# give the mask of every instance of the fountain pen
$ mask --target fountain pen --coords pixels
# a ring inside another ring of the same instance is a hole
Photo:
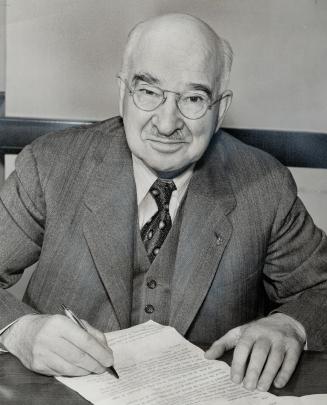
[[[67,307],[63,304],[61,304],[61,307],[64,312],[65,315],[74,322],[87,332],[87,329],[81,320],[75,315],[73,311],[72,311]],[[117,378],[119,379],[119,376],[117,372],[114,368],[115,367],[111,366],[107,368],[107,372],[108,371]]]

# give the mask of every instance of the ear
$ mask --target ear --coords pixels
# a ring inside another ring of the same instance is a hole
[[[119,88],[119,113],[122,118],[123,116],[123,112],[124,98],[126,89],[126,85],[124,81],[118,76],[117,77],[117,84]]]
[[[221,94],[219,104],[218,119],[215,132],[217,132],[222,123],[223,120],[230,106],[232,101],[233,93],[231,90],[226,90]]]

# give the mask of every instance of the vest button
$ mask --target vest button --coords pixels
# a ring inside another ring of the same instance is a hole
[[[152,289],[156,288],[157,284],[156,280],[152,279],[147,282],[147,287],[151,289]]]
[[[219,247],[220,246],[223,244],[223,239],[221,235],[219,234],[217,236],[216,243]]]
[[[151,304],[147,304],[149,305],[146,305],[144,309],[147,314],[150,314],[154,312],[154,308]]]

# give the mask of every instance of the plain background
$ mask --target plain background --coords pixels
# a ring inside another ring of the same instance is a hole
[[[5,89],[5,64],[6,60],[5,55],[6,37],[5,39],[6,29],[5,17],[6,15],[5,11],[6,9],[5,4],[3,0],[0,0],[0,92],[3,92]]]
[[[230,87],[234,90],[235,95],[231,110],[225,122],[226,126],[315,130],[326,131],[327,105],[326,101],[327,87],[326,73],[327,59],[327,42],[326,38],[327,0],[94,0],[7,0],[7,13],[6,114],[12,116],[61,118],[102,119],[117,114],[117,89],[115,77],[120,68],[120,60],[128,31],[135,23],[148,17],[168,12],[184,12],[193,14],[205,20],[221,35],[230,41],[234,49],[235,57]]]
[[[286,129],[327,132],[327,0],[86,0],[0,0],[0,92],[6,90],[6,116],[21,117],[83,119],[103,119],[118,114],[117,102],[118,92],[115,77],[120,68],[120,61],[128,32],[135,23],[152,16],[168,12],[185,12],[199,17],[208,23],[221,35],[230,41],[234,50],[234,61],[230,86],[234,93],[234,100],[223,125],[236,127]],[[299,187],[300,195],[319,226],[327,231],[327,179],[326,170],[291,169]],[[7,156],[7,174],[13,169],[13,156]]]

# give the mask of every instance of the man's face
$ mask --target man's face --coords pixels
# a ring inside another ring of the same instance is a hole
[[[195,120],[183,117],[176,104],[176,93],[166,93],[167,100],[153,111],[144,111],[136,107],[131,96],[129,95],[127,86],[122,83],[120,106],[123,118],[127,141],[131,152],[157,173],[180,171],[200,159],[207,147],[213,134],[217,128],[219,103],[215,104],[203,117]],[[164,38],[153,38],[144,41],[133,54],[133,60],[127,80],[131,88],[138,84],[147,84],[154,85],[162,89],[181,93],[187,91],[195,91],[201,94],[210,93],[212,101],[217,98],[216,79],[218,73],[214,56],[208,52],[193,52],[188,46],[178,45],[174,48]]]

